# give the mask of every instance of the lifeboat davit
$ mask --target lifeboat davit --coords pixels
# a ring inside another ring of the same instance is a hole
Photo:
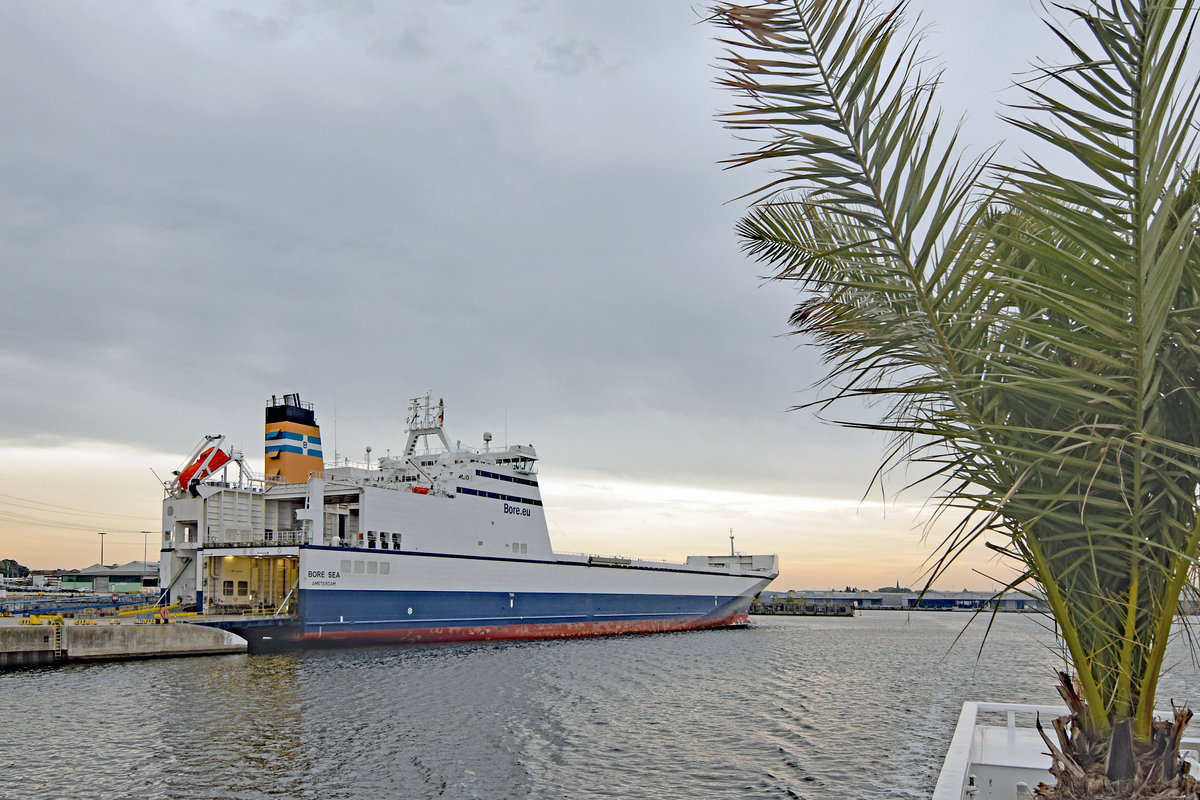
[[[203,480],[231,460],[229,455],[220,449],[210,447],[204,450],[179,473],[178,482],[181,489],[189,489],[193,481],[198,482]]]

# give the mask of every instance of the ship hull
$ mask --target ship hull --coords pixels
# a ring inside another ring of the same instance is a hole
[[[426,644],[460,642],[571,638],[673,632],[744,626],[751,624],[748,615],[743,613],[692,617],[666,617],[654,619],[580,620],[565,622],[531,622],[499,620],[484,624],[402,627],[384,624],[331,626],[325,625],[307,625],[295,620],[277,624],[218,624],[246,639],[251,653],[299,647],[333,647],[363,645]]]
[[[255,650],[300,644],[407,643],[575,637],[690,630],[749,624],[748,607],[755,594],[769,581],[765,577],[704,571],[599,565],[574,562],[541,562],[311,548],[299,548],[301,582],[294,616],[214,620],[210,623],[239,633]],[[365,557],[377,561],[374,574],[354,573],[355,563]],[[378,574],[386,560],[389,574]]]

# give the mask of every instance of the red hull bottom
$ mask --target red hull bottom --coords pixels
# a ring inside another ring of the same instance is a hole
[[[750,625],[749,615],[742,613],[718,618],[596,621],[542,624],[519,624],[496,626],[441,627],[350,631],[344,630],[306,632],[288,639],[306,644],[363,643],[434,643],[443,642],[566,638],[679,631]]]

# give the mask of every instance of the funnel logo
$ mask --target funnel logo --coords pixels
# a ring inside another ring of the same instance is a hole
[[[317,435],[307,435],[302,433],[282,430],[272,430],[267,432],[265,450],[268,457],[272,457],[272,454],[281,454],[288,453],[317,458],[322,458],[321,438]]]

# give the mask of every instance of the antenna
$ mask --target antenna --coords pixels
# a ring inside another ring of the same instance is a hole
[[[734,537],[733,532],[731,527],[730,529],[730,545],[731,549],[730,553],[731,557],[735,556],[734,543]]]

